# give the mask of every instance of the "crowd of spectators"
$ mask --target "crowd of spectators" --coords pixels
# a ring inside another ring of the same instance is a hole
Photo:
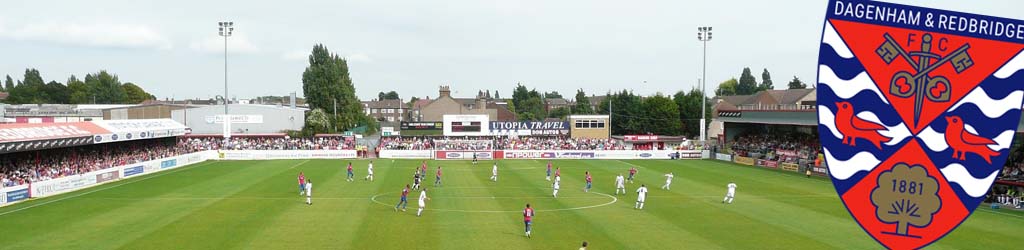
[[[750,133],[736,138],[729,146],[734,155],[772,161],[795,161],[803,159],[810,160],[814,159],[818,154],[820,150],[820,144],[816,137],[798,133]]]
[[[307,138],[237,137],[227,140],[217,137],[203,137],[201,138],[184,138],[176,140],[172,138],[132,141],[36,151],[5,154],[0,159],[0,183],[4,186],[12,186],[90,172],[107,168],[132,164],[206,150],[348,150],[357,148],[354,141],[337,138]]]
[[[1015,182],[1024,182],[1024,147],[1019,146],[1012,149],[1010,154],[999,177],[1000,180],[1012,181]]]
[[[444,137],[433,140],[434,149],[439,150],[494,150],[494,145],[493,137]]]
[[[108,144],[101,144],[86,146],[6,154],[0,157],[0,182],[5,186],[13,186],[67,176],[95,171],[116,166],[120,166],[194,152],[193,148],[176,146],[174,139],[167,139],[143,140]]]
[[[272,137],[233,137],[226,141],[220,137],[200,137],[198,138],[185,138],[181,139],[181,144],[186,147],[193,148],[200,150],[215,150],[219,149],[230,150],[349,150],[357,148],[354,141],[330,137],[308,138]]]
[[[560,137],[505,137],[496,139],[496,148],[502,150],[625,150],[624,144],[613,139],[591,139]]]
[[[989,198],[989,202],[1005,206],[1019,209],[1024,208],[1024,194],[1021,187],[1002,185],[995,185],[990,191]]]
[[[433,140],[423,138],[419,137],[382,137],[378,146],[378,151],[383,149],[388,150],[428,150],[433,149]]]
[[[581,139],[565,137],[437,137],[433,138],[427,137],[382,137],[377,148],[378,150],[623,150],[627,148],[620,142],[612,139]]]

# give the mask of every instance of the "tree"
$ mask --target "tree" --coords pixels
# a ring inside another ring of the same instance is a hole
[[[70,102],[70,95],[69,88],[62,84],[55,81],[51,81],[44,86],[43,91],[47,93],[48,100],[47,103],[66,104]]]
[[[512,100],[508,100],[507,103],[507,109],[511,111],[515,114],[516,114],[516,118],[518,119],[518,113],[515,112],[516,108],[514,102]]]
[[[543,97],[546,98],[563,98],[561,94],[560,95],[557,91],[554,91],[550,92],[544,93]]]
[[[645,132],[660,135],[678,135],[681,127],[680,116],[678,106],[669,98],[660,94],[643,99],[642,119],[637,119],[643,121],[643,127]]]
[[[122,89],[123,88],[127,96],[126,102],[130,104],[138,104],[143,102],[147,100],[151,100],[155,99],[155,96],[145,91],[140,87],[133,83],[129,82],[122,85]]]
[[[345,59],[330,52],[323,44],[317,44],[313,48],[308,60],[309,65],[305,70],[302,77],[303,87],[303,93],[311,109],[331,110],[328,120],[333,124],[332,129],[338,129],[331,132],[343,131],[357,126],[360,121],[367,121],[359,116],[364,116],[359,99],[355,96],[355,89],[349,74],[349,70]],[[333,115],[336,102],[337,108],[337,116]]]
[[[113,104],[126,103],[128,96],[123,88],[121,83],[116,75],[112,75],[105,71],[99,71],[101,72],[86,75],[85,79],[85,83],[89,88],[94,98],[94,103]]]
[[[802,82],[798,77],[794,76],[792,80],[788,83],[788,89],[806,89],[807,87],[807,85]]]
[[[563,119],[569,115],[570,115],[570,109],[567,107],[558,107],[560,108],[556,108],[549,111],[547,117],[550,118],[554,118]]]
[[[8,92],[12,91],[15,87],[14,81],[13,80],[10,75],[6,75],[6,80],[4,85],[5,90]]]
[[[415,103],[421,99],[413,95],[413,97],[411,97],[409,101],[406,105],[410,108],[412,108]]]
[[[737,88],[738,82],[736,78],[732,78],[725,81],[719,84],[719,85],[715,92],[716,96],[730,96],[737,95]]]
[[[378,100],[399,100],[400,98],[397,92],[393,91],[391,91],[386,93],[384,92],[380,92],[378,95]]]
[[[501,98],[498,91],[496,90],[495,89],[494,95],[494,99],[501,99]]]
[[[326,133],[330,131],[330,123],[327,115],[322,109],[318,108],[312,110],[307,113],[306,118],[304,130],[307,135],[314,135],[320,133]]]
[[[516,115],[521,120],[538,120],[542,119],[546,116],[544,108],[544,102],[540,93],[535,90],[537,89],[528,90],[524,85],[518,84],[513,93],[513,99]]]
[[[41,104],[49,102],[49,98],[45,90],[46,85],[37,69],[26,69],[25,71],[23,80],[13,87],[8,90],[9,94],[7,102],[14,104]]]
[[[932,222],[932,216],[940,209],[941,202],[937,194],[938,190],[937,180],[928,175],[924,167],[917,165],[911,167],[901,163],[879,175],[877,184],[871,193],[871,201],[876,207],[876,215],[882,222],[896,224],[896,231],[891,233],[898,235],[909,236],[909,226],[924,227]]]
[[[603,114],[609,114],[612,120],[611,127],[612,133],[621,135],[628,134],[635,134],[647,132],[643,128],[644,116],[641,98],[626,90],[612,94],[610,92],[606,98],[607,101],[600,103],[598,113]]]
[[[690,138],[698,138],[700,131],[701,107],[702,103],[707,106],[703,109],[706,118],[710,118],[712,110],[710,106],[711,103],[701,99],[706,97],[700,89],[694,88],[687,92],[679,91],[673,96],[673,100],[679,108],[680,119],[682,124],[681,134],[689,137]],[[710,121],[705,120],[705,124]]]
[[[750,95],[757,92],[758,88],[756,80],[753,76],[749,68],[744,68],[738,83],[736,86],[736,95]]]
[[[67,84],[69,93],[69,104],[84,104],[92,102],[92,92],[88,86],[82,81],[77,78],[77,77],[73,75],[67,80]]]
[[[571,111],[572,114],[593,114],[594,112],[589,99],[583,89],[579,89],[575,97],[575,104],[572,106]]]
[[[758,91],[767,90],[773,90],[774,86],[769,72],[767,69],[764,69],[762,75],[762,81],[760,85],[758,85]]]

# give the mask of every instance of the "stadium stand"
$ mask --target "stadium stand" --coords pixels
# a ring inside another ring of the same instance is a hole
[[[216,149],[235,150],[348,150],[357,148],[354,141],[346,140],[339,140],[335,138],[301,138],[279,137],[233,137],[226,141],[219,137],[194,137],[182,139],[182,145],[200,150],[212,150]]]
[[[496,139],[496,148],[502,150],[624,150],[625,148],[621,142],[613,139],[590,139],[562,137],[521,137],[517,138],[507,137]]]
[[[4,156],[0,161],[0,180],[6,186],[13,186],[56,178],[141,162],[194,152],[195,149],[188,147],[182,147],[176,144],[174,138],[156,139],[132,141],[117,143],[89,145],[85,146],[13,153]]]
[[[621,141],[613,139],[592,139],[561,137],[438,137],[434,138],[426,137],[382,137],[376,150],[505,150],[623,150],[627,149]]]
[[[821,148],[817,138],[807,136],[795,133],[781,134],[766,134],[762,133],[754,134],[753,133],[737,137],[731,144],[730,148],[735,155],[757,159],[776,161],[796,161],[800,159],[805,159],[812,160],[819,152]]]

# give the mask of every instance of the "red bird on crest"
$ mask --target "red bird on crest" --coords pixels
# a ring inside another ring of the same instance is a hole
[[[965,156],[967,152],[976,154],[983,158],[991,165],[991,157],[998,156],[1000,153],[989,148],[988,145],[994,145],[996,142],[988,138],[973,134],[965,130],[965,126],[963,120],[958,116],[947,116],[945,118],[948,124],[945,131],[945,139],[947,143],[954,151],[952,156],[954,159],[965,160]]]
[[[843,135],[843,144],[852,146],[856,146],[856,139],[861,138],[873,143],[877,148],[881,149],[881,143],[891,141],[892,138],[881,135],[878,130],[886,130],[886,127],[879,124],[856,117],[852,104],[848,102],[836,102],[837,110],[835,117],[835,122],[837,130]]]

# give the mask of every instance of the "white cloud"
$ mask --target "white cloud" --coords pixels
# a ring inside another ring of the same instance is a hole
[[[248,36],[236,34],[227,38],[227,48],[229,54],[248,54],[257,53],[260,51],[258,47],[248,39]],[[199,41],[194,41],[190,43],[189,48],[196,51],[217,54],[224,53],[224,38],[220,36],[212,36]]]
[[[282,54],[281,58],[287,61],[301,61],[308,60],[308,57],[310,52],[307,50],[296,50],[294,51],[287,52],[283,54]]]
[[[46,42],[65,45],[110,48],[148,48],[166,50],[172,48],[172,42],[158,31],[146,25],[138,24],[85,23],[69,22],[60,23],[55,21],[48,21],[10,26],[0,26],[0,38],[20,41],[41,42]]]
[[[367,55],[362,53],[354,53],[349,55],[344,56],[345,59],[349,61],[356,62],[369,62],[373,60]]]

